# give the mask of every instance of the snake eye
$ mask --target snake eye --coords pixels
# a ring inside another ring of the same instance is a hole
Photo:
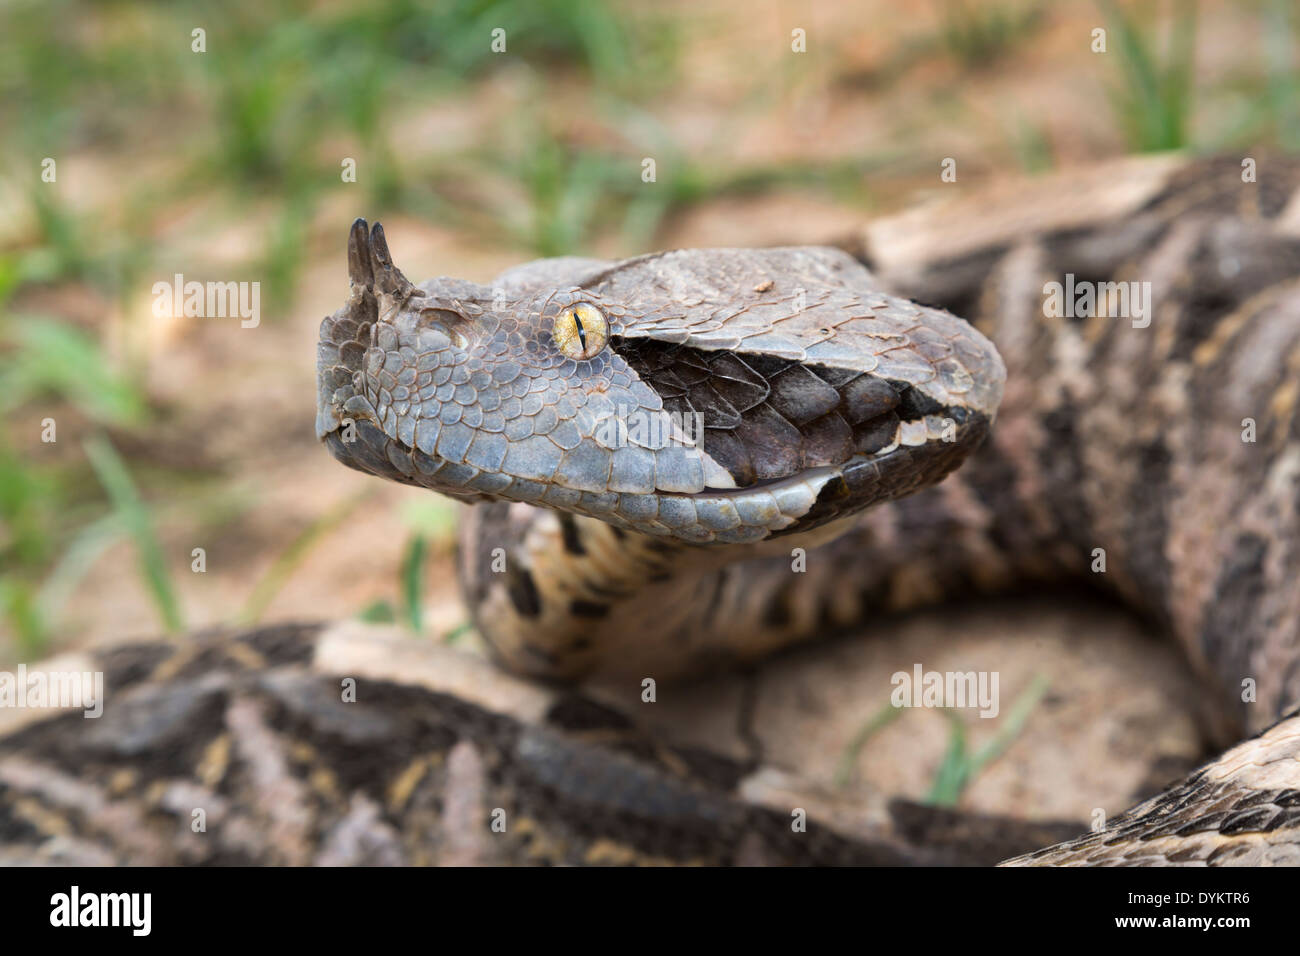
[[[566,357],[577,360],[594,358],[604,347],[607,341],[607,324],[603,313],[592,304],[581,302],[567,307],[556,317],[553,330],[554,341]]]

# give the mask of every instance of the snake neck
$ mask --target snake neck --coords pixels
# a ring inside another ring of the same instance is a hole
[[[759,657],[800,638],[808,627],[772,628],[753,613],[752,593],[744,577],[756,569],[806,565],[806,557],[854,529],[855,519],[843,519],[804,533],[741,546],[698,546],[623,530],[596,519],[502,502],[491,502],[469,509],[461,525],[458,570],[477,627],[498,661],[511,670],[537,678],[558,680],[640,678],[699,674]]]

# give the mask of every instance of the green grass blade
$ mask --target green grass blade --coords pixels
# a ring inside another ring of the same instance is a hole
[[[844,788],[850,783],[861,751],[870,738],[901,716],[903,709],[887,702],[861,726],[845,748],[837,765],[833,780],[834,786],[838,788]]]
[[[950,721],[950,733],[948,747],[925,801],[931,805],[944,806],[955,805],[970,778],[965,726],[960,716],[952,709],[945,709],[945,715]]]
[[[1016,699],[998,731],[988,744],[972,755],[967,750],[965,725],[956,711],[949,709],[945,711],[950,721],[951,733],[948,750],[937,772],[925,802],[940,806],[952,806],[956,804],[967,787],[987,765],[1003,753],[1020,734],[1030,714],[1048,689],[1048,681],[1040,675],[1036,677],[1029,687]]]
[[[1020,734],[1030,715],[1046,693],[1049,687],[1049,682],[1044,676],[1038,674],[1027,689],[1016,699],[998,731],[989,742],[970,758],[969,778],[973,779],[986,765],[1003,753]]]
[[[84,440],[83,446],[89,460],[119,517],[134,543],[142,574],[167,631],[174,634],[184,630],[178,602],[168,574],[165,557],[154,532],[151,520],[127,468],[108,440],[100,434]]]
[[[428,549],[426,536],[418,533],[410,538],[401,566],[401,574],[403,601],[407,624],[415,634],[421,633],[423,612],[422,599],[422,591],[426,553]]]
[[[459,623],[446,632],[443,636],[442,640],[444,644],[452,645],[458,642],[473,631],[473,624],[471,620],[466,620]]]
[[[53,620],[58,611],[70,601],[78,585],[103,554],[127,533],[119,513],[115,511],[81,528],[65,548],[38,592],[38,607],[44,620]]]

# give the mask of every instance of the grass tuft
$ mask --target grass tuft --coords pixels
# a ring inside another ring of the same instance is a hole
[[[1040,2],[1017,6],[986,0],[946,0],[943,6],[943,21],[940,33],[944,49],[966,68],[985,68],[1011,52],[1019,42],[1035,30],[1042,21],[1044,11]]]
[[[1111,102],[1131,150],[1146,152],[1180,149],[1188,145],[1192,103],[1192,87],[1196,22],[1196,0],[1176,0],[1166,53],[1161,58],[1153,40],[1144,34],[1134,19],[1112,0],[1097,0],[1110,24],[1109,36],[1115,37],[1121,81],[1109,88]]]
[[[945,711],[950,721],[950,735],[948,748],[932,783],[925,802],[940,806],[954,806],[968,786],[988,764],[1004,753],[1021,732],[1031,713],[1048,689],[1048,681],[1039,675],[1015,701],[997,733],[984,747],[972,754],[968,752],[965,723],[955,711],[949,709]]]

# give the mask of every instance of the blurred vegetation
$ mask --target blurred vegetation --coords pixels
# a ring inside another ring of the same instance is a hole
[[[1102,5],[1112,25],[1112,33],[1116,37],[1122,80],[1110,88],[1111,101],[1131,147],[1136,151],[1154,151],[1178,149],[1188,145],[1193,73],[1196,9],[1195,0],[1180,0],[1176,4],[1166,50],[1163,56],[1130,16],[1112,0],[1103,0]]]
[[[1046,6],[1042,1],[1021,4],[980,2],[976,0],[943,0],[943,27],[940,38],[945,48],[965,67],[975,69],[991,66],[1028,37],[1043,21]]]
[[[18,226],[0,237],[0,400],[7,415],[0,436],[0,611],[18,654],[46,652],[61,608],[92,564],[115,542],[130,540],[162,626],[178,630],[186,619],[171,578],[190,558],[166,554],[162,508],[198,510],[197,521],[227,520],[248,503],[189,494],[200,482],[221,480],[136,454],[166,412],[139,390],[141,353],[109,345],[88,313],[126,315],[168,260],[167,229],[196,206],[210,228],[258,217],[245,268],[262,279],[267,320],[291,310],[324,203],[340,186],[340,157],[353,157],[361,170],[350,206],[377,214],[396,209],[531,256],[588,252],[602,238],[629,252],[651,247],[668,217],[706,200],[801,189],[866,210],[876,201],[868,181],[882,171],[911,177],[934,164],[896,141],[862,155],[784,154],[758,164],[728,161],[741,120],[719,117],[705,148],[677,143],[660,111],[665,100],[694,83],[684,50],[692,43],[726,38],[727,23],[715,10],[569,0],[411,0],[354,4],[289,0],[154,3],[143,0],[15,0],[0,8],[0,156],[7,170],[38,169],[40,158],[88,155],[138,159],[143,173],[112,178],[94,199],[32,179],[4,185]],[[742,112],[752,116],[819,76],[831,99],[904,86],[935,63],[952,68],[932,101],[959,119],[966,83],[1013,65],[1067,7],[1110,29],[1111,55],[1094,61],[1098,92],[1109,96],[1118,136],[1130,149],[1205,148],[1264,140],[1300,149],[1300,69],[1296,62],[1297,15],[1288,0],[1254,0],[1263,24],[1258,61],[1226,75],[1223,91],[1241,102],[1236,125],[1198,138],[1193,49],[1198,24],[1195,0],[1080,0],[1075,5],[1032,0],[932,0],[933,22],[889,42],[865,74],[841,37],[825,38],[833,60],[821,75],[798,59],[769,74],[754,70]],[[357,506],[346,500],[286,545],[237,615],[256,621],[308,553]],[[366,611],[423,628],[418,575],[450,531],[414,520],[395,600]],[[1054,164],[1054,141],[1041,118],[1015,115],[1000,133],[976,113],[968,121],[1016,164],[1034,171]],[[412,120],[471,101],[476,94],[502,106],[480,135],[462,140]],[[53,415],[72,453],[42,454],[39,421]],[[657,159],[656,188],[645,189],[639,175],[646,155]],[[66,293],[92,304],[65,313],[57,304]],[[509,56],[494,54],[489,38],[501,27]],[[205,53],[192,52],[194,29],[204,29]]]

